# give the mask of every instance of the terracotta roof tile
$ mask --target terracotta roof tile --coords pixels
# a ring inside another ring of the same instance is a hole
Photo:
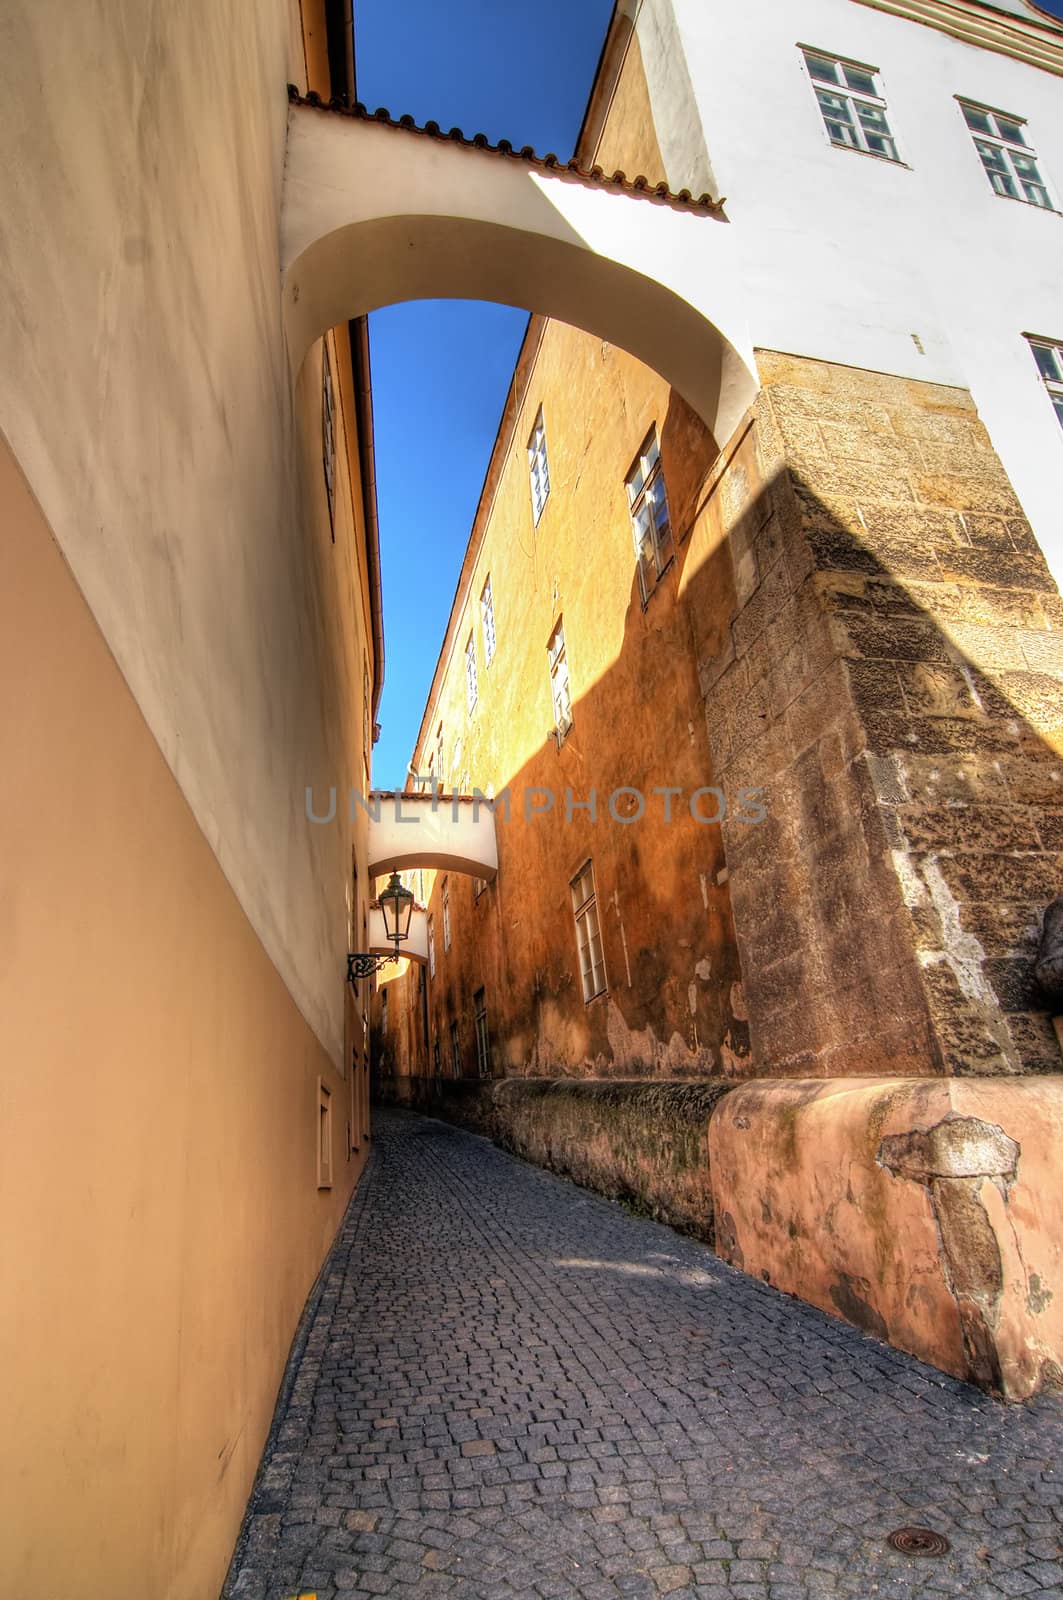
[[[704,194],[695,198],[687,188],[673,194],[666,183],[651,184],[642,174],[630,180],[622,170],[607,175],[600,166],[585,168],[575,159],[563,163],[556,154],[538,155],[530,145],[516,149],[510,141],[503,139],[493,146],[484,133],[477,133],[468,138],[457,126],[444,133],[438,123],[431,120],[420,126],[409,113],[396,119],[383,107],[371,112],[360,102],[350,106],[335,98],[326,102],[314,91],[302,95],[296,86],[288,84],[289,102],[362,121],[375,122],[443,142],[451,142],[517,161],[541,170],[567,173],[585,182],[635,195],[659,200],[670,205],[703,212],[720,213],[725,202]]]

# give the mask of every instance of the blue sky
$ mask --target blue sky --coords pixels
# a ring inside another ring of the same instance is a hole
[[[527,318],[525,311],[470,302],[419,302],[378,311],[370,319],[384,600],[386,671],[380,718],[383,731],[374,755],[374,783],[381,787],[402,786],[428,691],[496,428]],[[571,155],[612,7],[612,0],[539,0],[534,8],[514,0],[354,0],[359,97],[369,105],[451,126],[556,153],[565,160]],[[1040,0],[1044,8],[1063,17],[1063,0]]]
[[[383,732],[374,754],[373,783],[381,787],[402,785],[433,673],[462,558],[527,316],[526,310],[454,301],[418,302],[386,309],[370,316],[387,671],[380,715]],[[612,0],[540,0],[534,9],[510,0],[355,0],[358,94],[369,106],[454,126],[570,158],[612,8]]]

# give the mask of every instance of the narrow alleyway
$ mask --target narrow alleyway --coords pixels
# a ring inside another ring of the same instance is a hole
[[[314,1592],[322,1600],[361,1595],[507,1597],[691,1596],[722,1600],[799,1600],[809,1597],[1063,1597],[1063,1501],[1054,1465],[1063,1443],[1063,1406],[1055,1397],[1010,1409],[721,1264],[706,1248],[510,1157],[483,1140],[414,1114],[378,1113],[374,1153],[330,1261],[282,1400],[226,1593],[230,1600],[275,1600]],[[908,1558],[886,1545],[889,1531],[913,1523],[943,1532],[953,1547],[943,1558]]]

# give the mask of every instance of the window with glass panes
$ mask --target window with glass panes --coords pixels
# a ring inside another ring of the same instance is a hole
[[[675,555],[666,490],[660,460],[657,434],[654,428],[643,445],[626,481],[643,605],[647,602],[655,586]]]
[[[807,48],[802,51],[829,138],[833,144],[899,162],[897,147],[887,118],[885,101],[879,91],[874,68]]]
[[[573,880],[570,887],[575,922],[583,998],[585,1003],[606,990],[607,985],[599,921],[598,916],[592,863],[588,861]]]
[[[475,1026],[478,1070],[481,1077],[491,1076],[491,1059],[489,1033],[486,1008],[485,991],[482,987],[474,995]]]
[[[540,406],[527,448],[529,463],[530,482],[534,521],[538,524],[550,491],[549,469],[543,412]]]
[[[496,633],[491,580],[489,575],[482,590],[480,602],[484,640],[484,651],[485,667],[490,666],[496,647]]]
[[[572,725],[571,695],[563,623],[560,618],[548,643],[548,656],[552,699],[556,733],[559,741],[563,739]]]
[[[465,651],[466,688],[467,692],[467,708],[470,715],[474,712],[478,697],[478,686],[477,667],[474,636],[470,634]]]
[[[451,945],[450,897],[449,886],[449,878],[445,877],[442,882],[441,891],[442,922],[443,930],[443,943],[444,951],[448,951]]]
[[[1036,154],[1030,147],[1026,138],[1024,121],[1020,118],[961,100],[960,105],[975,146],[991,184],[997,194],[1053,210],[1052,202],[1036,161]]]
[[[1028,340],[1040,373],[1054,407],[1058,419],[1063,426],[1063,341],[1054,341],[1028,336]]]

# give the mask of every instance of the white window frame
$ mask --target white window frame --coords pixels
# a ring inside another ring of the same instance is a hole
[[[547,645],[551,693],[554,717],[555,734],[559,746],[564,740],[573,725],[571,690],[563,618],[559,617]]]
[[[485,988],[482,987],[474,993],[474,1017],[478,1071],[481,1078],[490,1077],[492,1073],[490,1038],[487,1016]]]
[[[1048,211],[1057,211],[1051,191],[1038,163],[1037,153],[1027,142],[1022,131],[1027,125],[1025,119],[962,96],[956,96],[967,129],[993,191],[998,197],[1011,199]],[[985,119],[989,125],[988,131],[973,127],[967,115],[968,111]],[[1015,157],[1029,162],[1033,176],[1023,178]],[[987,163],[986,154],[996,151],[1004,170]],[[1027,191],[1027,186],[1040,192],[1044,199],[1034,199]],[[1017,137],[1010,137],[1003,131],[1005,126],[1016,129]],[[1000,186],[999,180],[1006,182],[1014,193]]]
[[[655,425],[646,437],[627,476],[626,484],[642,602],[644,608],[675,556],[675,543],[665,482],[660,457],[659,439]],[[665,522],[663,533],[651,511],[646,527],[640,528],[640,519],[655,503],[658,493],[664,508]]]
[[[570,882],[570,890],[575,926],[580,975],[584,1003],[588,1004],[602,994],[609,992],[597,905],[592,859],[587,859]]]
[[[468,714],[472,717],[478,702],[478,674],[475,645],[475,633],[470,632],[465,649],[465,665],[467,708]]]
[[[549,460],[543,409],[540,405],[527,447],[531,497],[534,523],[537,527],[550,494]]]
[[[443,878],[441,889],[441,902],[443,933],[443,947],[445,952],[450,951],[452,939],[450,905],[449,876]]]
[[[489,573],[481,590],[480,603],[484,642],[484,659],[485,671],[489,668],[496,652],[497,639],[491,580]]]
[[[857,152],[897,165],[903,165],[896,134],[888,113],[888,104],[881,85],[879,69],[836,52],[799,43],[801,61],[818,107],[825,136],[832,148]],[[815,75],[809,57],[838,68],[833,85]],[[822,93],[844,102],[848,115],[832,114],[821,98]],[[873,86],[870,90],[849,81],[849,73],[868,78]],[[868,113],[868,121],[877,116],[881,118],[881,128],[868,127],[860,114],[861,107]],[[852,138],[835,138],[831,131],[831,123],[852,133]],[[877,137],[890,146],[889,151],[875,149],[870,142]]]
[[[1025,337],[1029,345],[1038,369],[1039,375],[1052,403],[1058,421],[1063,427],[1063,340],[1055,340],[1040,336],[1028,334]],[[1054,358],[1058,377],[1051,377],[1045,369],[1046,363],[1042,363],[1038,358],[1038,350],[1050,352]]]
[[[434,981],[436,974],[436,963],[434,929],[434,916],[430,913],[427,918],[427,933],[429,976]]]

